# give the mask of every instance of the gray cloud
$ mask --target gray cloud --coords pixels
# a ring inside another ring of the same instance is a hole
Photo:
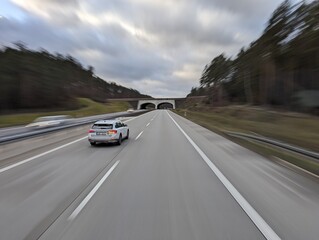
[[[229,55],[235,55],[239,49],[257,37],[270,14],[281,0],[243,0],[239,1],[221,0],[180,1],[174,0],[112,0],[108,1],[98,0],[87,1],[83,0],[12,0],[20,10],[24,11],[26,16],[22,21],[14,18],[0,18],[0,43],[4,45],[20,40],[26,43],[30,48],[37,49],[41,47],[53,52],[60,52],[64,54],[70,54],[78,59],[85,65],[90,65],[94,66],[98,75],[109,81],[115,81],[127,86],[136,88],[141,92],[155,96],[185,96],[193,85],[197,85],[201,71],[205,64],[218,54],[224,52]]]
[[[59,50],[65,52],[73,48],[77,47],[72,40],[70,34],[63,30],[59,29],[52,28],[46,23],[42,22],[35,18],[29,18],[27,22],[22,22],[18,20],[2,18],[0,21],[0,32],[2,32],[0,39],[0,44],[7,45],[13,42],[20,41],[24,42],[31,48],[38,48],[42,47],[46,48],[51,51],[55,51]]]

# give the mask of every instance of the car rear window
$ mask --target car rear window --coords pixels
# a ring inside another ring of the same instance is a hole
[[[95,124],[91,127],[94,129],[112,129],[113,127],[113,125],[111,124]]]

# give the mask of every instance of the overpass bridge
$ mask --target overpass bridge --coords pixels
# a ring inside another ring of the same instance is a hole
[[[177,104],[176,103],[176,102],[185,100],[185,98],[121,98],[119,99],[108,99],[108,101],[126,101],[130,103],[134,108],[139,110],[140,109],[154,108],[155,109],[168,108],[175,109]]]

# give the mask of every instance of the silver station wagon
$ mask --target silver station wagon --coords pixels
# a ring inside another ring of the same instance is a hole
[[[88,141],[89,141],[91,145],[95,145],[98,143],[116,143],[119,145],[121,144],[123,139],[128,139],[129,137],[129,129],[127,125],[121,121],[119,120],[100,120],[96,122],[92,125],[92,126],[88,133]]]

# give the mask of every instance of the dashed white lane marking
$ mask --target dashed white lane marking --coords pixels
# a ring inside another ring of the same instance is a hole
[[[158,113],[150,120],[151,121],[152,121],[157,117]]]
[[[238,191],[231,183],[213,163],[206,155],[197,145],[185,132],[179,125],[171,116],[166,110],[169,117],[170,117],[177,127],[191,144],[214,173],[230,193],[252,221],[264,236],[268,240],[279,240],[281,239],[275,232],[258,213],[248,202]]]
[[[147,127],[151,124],[149,123],[145,126]]]
[[[68,220],[72,220],[76,218],[76,217],[82,210],[89,201],[101,186],[104,182],[109,176],[113,171],[119,163],[121,161],[117,161],[107,172],[103,177],[97,184],[83,200],[78,206],[72,213],[69,217]]]
[[[83,140],[87,138],[87,136],[86,136],[84,137],[83,137],[74,141],[68,143],[55,148],[50,150],[37,155],[21,161],[6,167],[0,169],[0,173],[1,173],[13,168],[26,163],[31,161],[35,159],[43,156],[56,151],[63,148],[75,143]]]
[[[134,139],[136,140],[142,135],[144,131],[140,132],[139,135]]]

